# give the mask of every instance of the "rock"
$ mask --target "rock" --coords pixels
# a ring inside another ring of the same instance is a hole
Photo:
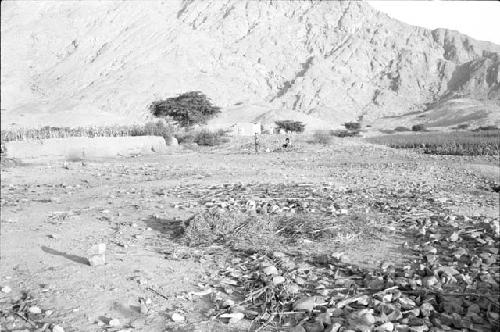
[[[281,276],[276,276],[274,277],[273,277],[272,281],[273,285],[277,285],[281,284],[285,282],[285,278]]]
[[[322,332],[324,331],[324,327],[322,323],[318,321],[314,321],[316,322],[307,322],[303,323],[303,328],[304,328],[306,332]]]
[[[325,332],[338,332],[342,325],[343,324],[341,324],[337,322],[335,323],[334,323],[325,329]]]
[[[105,265],[105,256],[103,255],[95,255],[88,258],[88,259],[90,266],[96,266]]]
[[[434,307],[429,303],[428,302],[424,302],[420,307],[420,310],[422,314],[422,316],[426,317],[430,316],[433,311],[435,311]]]
[[[429,277],[424,277],[422,280],[422,285],[425,287],[429,288],[434,286],[438,284],[439,282],[439,281],[435,276],[431,276]]]
[[[408,325],[402,324],[395,324],[394,327],[395,327],[395,331],[402,332],[409,332],[410,327]]]
[[[119,320],[117,319],[111,319],[108,323],[109,326],[112,327],[119,327],[121,324]]]
[[[185,317],[177,313],[173,313],[171,316],[172,321],[177,322],[181,322],[185,320]]]
[[[312,311],[316,305],[318,305],[324,303],[324,299],[322,297],[316,296],[310,296],[308,297],[302,298],[296,301],[293,306],[294,310],[301,311]]]
[[[87,251],[89,264],[92,266],[97,266],[106,264],[105,263],[105,257],[106,245],[103,243],[93,246]]]
[[[31,306],[28,311],[32,314],[40,314],[42,313],[41,309],[37,306]]]
[[[139,310],[141,314],[147,314],[149,310],[148,305],[147,307],[146,302],[144,298],[139,298],[140,310]]]
[[[409,298],[405,297],[402,297],[398,298],[398,301],[401,305],[402,309],[406,310],[413,309],[416,305],[416,303],[412,300]]]
[[[243,313],[238,312],[236,313],[229,313],[223,314],[219,317],[224,318],[229,318],[229,322],[231,323],[235,323],[241,320],[245,317],[245,314]]]
[[[88,255],[98,255],[105,254],[106,248],[106,244],[102,243],[100,244],[92,246],[88,251],[87,250]]]
[[[428,331],[429,329],[426,325],[423,325],[419,326],[412,326],[409,328],[409,332],[421,332]]]
[[[318,321],[322,323],[324,327],[331,324],[331,320],[330,315],[329,313],[321,313],[316,316],[316,321]]]
[[[276,267],[271,265],[269,266],[267,266],[263,268],[263,272],[267,275],[274,275],[278,274],[278,271]]]
[[[60,239],[61,237],[61,235],[57,234],[51,234],[50,233],[49,238],[54,239]]]
[[[371,331],[373,325],[377,321],[373,315],[373,310],[369,309],[364,309],[362,310],[356,311],[350,314],[348,319],[349,327],[350,328],[357,331]]]
[[[466,316],[469,316],[473,314],[479,314],[481,311],[480,306],[476,304],[472,304],[468,307]]]
[[[12,290],[9,286],[3,286],[1,289],[2,292],[6,294],[10,293]]]
[[[284,288],[287,292],[291,294],[295,294],[299,293],[300,289],[299,286],[293,283],[289,284],[286,284],[284,287]]]
[[[394,324],[390,322],[387,322],[379,326],[374,330],[376,331],[393,331],[394,329]]]
[[[64,328],[58,325],[54,325],[52,328],[52,332],[64,332]]]

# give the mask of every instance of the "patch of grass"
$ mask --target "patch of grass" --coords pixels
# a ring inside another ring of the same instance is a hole
[[[411,134],[403,134],[377,137],[368,139],[371,143],[387,145],[393,148],[412,149],[419,149],[424,153],[440,155],[499,155],[500,151],[500,130],[488,130],[490,131],[467,132],[433,133]]]

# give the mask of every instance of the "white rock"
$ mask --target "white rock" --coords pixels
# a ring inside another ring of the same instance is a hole
[[[92,246],[87,252],[89,256],[94,255],[100,255],[105,254],[106,248],[106,244],[102,243],[100,243],[100,244]]]
[[[117,327],[121,325],[120,321],[117,319],[111,319],[108,324],[111,327]]]
[[[277,285],[281,284],[285,282],[285,278],[282,276],[276,276],[274,277],[273,277],[272,281],[273,285]]]
[[[105,265],[105,255],[95,255],[88,258],[89,264],[92,266],[96,266]]]
[[[180,322],[185,320],[185,317],[177,313],[173,313],[171,316],[172,321],[176,322]]]
[[[29,312],[33,314],[40,314],[42,312],[40,308],[36,306],[32,306],[29,308]]]
[[[52,328],[52,332],[64,332],[64,328],[58,325],[54,325]]]
[[[276,267],[271,265],[272,266],[268,266],[264,268],[263,267],[263,272],[267,275],[273,275],[278,274],[278,271]]]
[[[12,290],[9,286],[5,286],[1,288],[1,290],[2,292],[7,294],[11,292]]]
[[[243,319],[245,315],[242,313],[225,313],[227,314],[223,314],[219,317],[224,318],[228,318],[230,319],[230,323],[234,323],[239,321]]]

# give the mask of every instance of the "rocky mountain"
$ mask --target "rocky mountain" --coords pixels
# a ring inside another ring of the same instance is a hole
[[[1,39],[1,67],[2,127],[14,124],[25,126],[54,125],[90,125],[144,121],[148,116],[147,107],[152,101],[194,90],[202,91],[224,110],[213,122],[213,126],[245,121],[273,121],[277,119],[299,119],[308,123],[310,129],[318,127],[332,128],[361,117],[368,122],[415,112],[432,111],[432,107],[457,99],[474,100],[475,110],[485,105],[482,121],[490,121],[491,116],[500,113],[500,46],[475,40],[457,32],[442,29],[430,30],[405,24],[377,11],[364,2],[304,1],[210,1],[88,2],[2,2]]]

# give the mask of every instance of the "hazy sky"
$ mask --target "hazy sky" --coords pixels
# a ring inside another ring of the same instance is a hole
[[[476,39],[490,41],[500,45],[500,2],[494,1],[393,1],[368,1],[368,3],[377,9],[386,13],[390,16],[404,22],[412,25],[416,25],[432,29],[437,28],[445,28],[459,31]]]

